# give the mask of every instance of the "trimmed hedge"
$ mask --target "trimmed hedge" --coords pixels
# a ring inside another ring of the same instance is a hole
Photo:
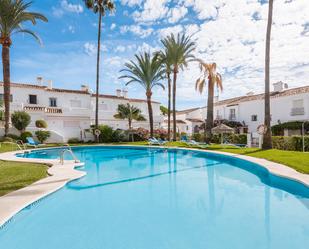
[[[301,130],[303,122],[299,121],[289,121],[291,122],[287,122],[275,125],[271,127],[272,133],[273,135],[278,136],[282,136],[284,132],[284,129],[293,130]],[[305,129],[305,133],[308,133],[309,131],[309,122],[305,122],[304,129]]]
[[[282,150],[297,151],[302,151],[303,149],[303,143],[302,136],[273,136],[272,138],[273,148],[276,149]],[[305,151],[309,151],[309,136],[305,136]]]

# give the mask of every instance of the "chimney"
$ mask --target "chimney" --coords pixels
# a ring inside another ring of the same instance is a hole
[[[81,85],[81,91],[89,92],[89,86],[87,85]]]
[[[128,97],[128,90],[125,90],[125,89],[121,92],[123,93],[123,97],[126,98]]]
[[[116,96],[120,98],[121,96],[121,90],[120,89],[116,89]]]
[[[43,81],[43,77],[39,76],[35,79],[37,80],[37,84],[40,86],[41,86]]]
[[[53,87],[53,83],[52,80],[48,80],[47,82],[48,84],[47,88],[50,89],[54,88]]]
[[[286,89],[286,83],[285,85],[282,81],[278,81],[280,82],[277,82],[273,84],[274,90],[276,92],[281,92],[284,88],[285,87]]]

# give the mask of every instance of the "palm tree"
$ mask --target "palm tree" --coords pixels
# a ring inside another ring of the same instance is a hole
[[[144,121],[146,120],[144,116],[141,114],[141,110],[138,108],[128,103],[127,105],[121,104],[118,105],[117,112],[114,116],[115,118],[120,119],[127,119],[128,121],[129,130],[132,130],[132,122],[133,120],[140,121]]]
[[[171,115],[171,83],[172,63],[172,59],[170,55],[166,49],[163,51],[161,51],[157,53],[159,59],[163,65],[164,66],[167,79],[168,91],[168,106],[167,110],[168,122],[168,140],[169,142],[171,138],[170,135]]]
[[[99,14],[98,27],[98,32],[97,53],[97,58],[96,79],[96,92],[95,113],[95,129],[98,129],[99,121],[98,122],[99,102],[99,93],[100,65],[101,35],[102,17],[105,16],[105,15],[107,11],[111,12],[115,11],[115,5],[113,1],[111,0],[84,0],[86,7],[91,10],[96,14],[98,13]],[[98,143],[98,138],[96,135],[96,140]]]
[[[201,93],[202,93],[204,88],[208,85],[208,90],[207,111],[206,127],[205,132],[205,142],[209,143],[211,139],[212,133],[211,129],[213,128],[214,118],[214,87],[216,86],[221,90],[223,89],[222,80],[222,78],[220,74],[216,72],[216,63],[206,63],[202,61],[200,61],[200,69],[203,74],[200,78],[197,79],[196,84],[196,90],[197,90]],[[207,83],[206,81],[207,78]]]
[[[25,22],[30,21],[34,26],[37,22],[37,20],[41,20],[47,22],[47,18],[43,15],[38,13],[26,11],[31,6],[31,2],[26,3],[22,0],[0,0],[0,43],[2,46],[2,53],[3,75],[4,94],[5,124],[5,135],[7,135],[9,130],[10,110],[10,48],[12,44],[12,35],[18,33],[23,33],[28,34],[32,36],[41,44],[41,39],[32,31],[28,29],[23,28],[22,25]]]
[[[151,99],[153,92],[152,93],[153,88],[157,86],[165,89],[164,85],[160,82],[164,77],[165,71],[157,55],[151,56],[149,52],[145,52],[135,56],[136,61],[131,61],[125,64],[125,69],[120,72],[127,73],[119,77],[119,79],[128,79],[126,86],[134,82],[139,84],[145,89],[146,93],[148,109],[149,116],[150,130],[150,136],[153,137],[153,112],[152,108]]]
[[[273,0],[269,0],[268,20],[266,37],[266,41],[265,62],[265,97],[264,95],[265,103],[265,115],[264,119],[265,133],[263,136],[263,141],[262,148],[265,149],[272,149],[271,124],[270,103],[270,49],[271,29],[272,25],[273,5]]]
[[[179,70],[183,70],[187,66],[189,62],[195,60],[193,53],[196,47],[196,43],[191,41],[191,37],[184,34],[178,34],[176,38],[173,33],[162,40],[161,41],[165,49],[169,55],[169,58],[171,58],[173,77],[172,97],[173,113],[173,140],[176,141],[176,103],[176,89],[177,77]]]

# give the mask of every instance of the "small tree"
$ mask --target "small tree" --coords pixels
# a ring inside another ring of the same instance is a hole
[[[47,124],[45,120],[36,120],[35,124],[37,128],[47,128]]]
[[[35,132],[35,134],[38,140],[42,143],[43,143],[50,137],[50,133],[49,131],[39,130]]]
[[[15,128],[21,132],[21,133],[25,131],[26,127],[30,124],[31,120],[31,118],[29,114],[23,111],[17,111],[13,113],[12,112],[11,118],[12,124]]]
[[[129,104],[125,105],[123,104],[119,104],[121,105],[118,105],[117,113],[114,116],[115,118],[120,119],[127,119],[128,121],[129,130],[133,129],[132,128],[132,122],[133,120],[140,121],[144,121],[146,120],[144,116],[141,114],[141,110],[138,108],[134,106]]]

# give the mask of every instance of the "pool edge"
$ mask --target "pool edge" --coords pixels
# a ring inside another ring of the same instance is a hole
[[[15,151],[13,152],[0,153],[0,159],[8,161],[26,162],[46,164],[51,166],[47,172],[52,175],[43,179],[42,179],[24,188],[12,192],[4,196],[0,197],[0,228],[4,226],[18,213],[26,207],[55,192],[71,181],[82,177],[87,173],[74,169],[84,164],[82,163],[77,163],[67,160],[63,166],[58,160],[44,159],[22,158],[15,157],[17,153],[23,153],[23,151]],[[76,148],[89,147],[129,147],[152,148],[171,149],[193,151],[208,153],[219,154],[240,159],[254,163],[259,166],[265,168],[270,174],[298,182],[309,188],[309,175],[301,173],[285,165],[258,158],[242,155],[235,154],[227,152],[213,151],[203,149],[193,148],[170,147],[158,146],[130,145],[88,145],[84,146],[71,146]],[[21,198],[25,194],[29,193],[27,197]],[[54,147],[46,149],[54,149],[59,147]],[[42,150],[43,148],[33,150]],[[42,183],[43,185],[44,189],[42,189]]]
[[[25,151],[16,151],[12,152],[6,152],[0,154],[0,160],[19,162],[39,163],[40,164],[49,165],[48,176],[25,187],[9,193],[5,195],[0,197],[0,229],[6,225],[15,215],[28,206],[57,191],[63,187],[69,182],[76,179],[83,177],[86,173],[86,172],[75,169],[77,167],[83,166],[83,163],[76,163],[71,160],[66,160],[64,164],[60,164],[59,160],[43,159],[32,159],[15,157],[17,153],[22,153]]]

